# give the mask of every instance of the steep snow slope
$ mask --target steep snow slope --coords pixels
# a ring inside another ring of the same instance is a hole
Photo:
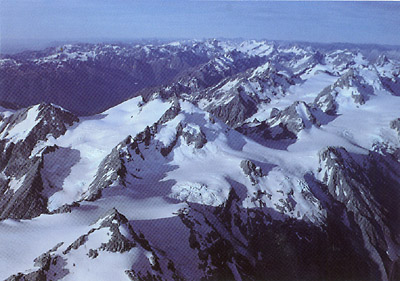
[[[104,158],[116,144],[127,136],[142,131],[146,126],[151,124],[157,120],[164,112],[167,108],[169,104],[164,104],[157,100],[143,106],[141,106],[141,98],[134,98],[97,116],[85,118],[74,128],[70,130],[62,137],[58,139],[42,145],[51,145],[55,144],[62,147],[68,147],[79,152],[80,161],[71,168],[71,173],[64,180],[62,190],[49,198],[49,209],[52,210],[57,208],[66,203],[71,203],[79,198],[80,193],[87,189],[94,177],[99,165]]]

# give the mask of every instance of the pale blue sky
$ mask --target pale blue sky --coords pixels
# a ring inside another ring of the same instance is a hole
[[[113,39],[157,38],[207,38],[216,37],[235,38],[240,37],[244,38],[298,41],[363,43],[392,44],[400,45],[400,2],[277,2],[255,1],[140,1],[118,0],[68,0],[0,0],[0,39],[3,46],[15,41],[31,41],[40,40],[46,42],[58,40]]]

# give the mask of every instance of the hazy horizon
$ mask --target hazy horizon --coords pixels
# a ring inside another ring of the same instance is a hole
[[[19,40],[8,42],[5,44],[0,44],[0,55],[11,55],[26,51],[39,51],[51,47],[56,47],[65,44],[86,44],[84,43],[93,44],[102,43],[119,44],[150,43],[151,41],[168,42],[190,40],[192,39],[197,40],[207,40],[211,39],[224,40],[263,40],[273,42],[302,43],[307,44],[334,45],[346,45],[355,47],[370,46],[374,46],[391,49],[400,49],[400,44],[395,45],[393,44],[358,43],[340,42],[322,42],[310,41],[288,40],[276,40],[265,38],[253,39],[255,38],[237,38],[212,37],[208,38],[131,38],[133,39],[125,38],[116,39],[102,38],[86,38],[66,40],[40,40],[36,41],[32,40]]]
[[[114,1],[103,0],[99,1],[90,0],[83,3],[78,1],[20,0],[15,1],[1,0],[0,19],[1,34],[0,41],[0,53],[6,53],[22,51],[28,49],[40,49],[50,45],[56,41],[63,42],[129,41],[152,38],[167,39],[239,38],[248,39],[280,41],[392,45],[400,45],[400,3],[388,2],[281,2],[259,1]]]

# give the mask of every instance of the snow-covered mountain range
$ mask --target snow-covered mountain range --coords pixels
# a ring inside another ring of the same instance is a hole
[[[0,59],[0,137],[0,279],[15,280],[400,280],[400,62],[392,52],[383,52],[376,56],[362,48],[334,48],[326,46],[255,41],[189,40],[156,45],[88,44],[65,45],[38,52],[27,52]]]

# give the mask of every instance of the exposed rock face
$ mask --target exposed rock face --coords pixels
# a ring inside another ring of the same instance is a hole
[[[136,166],[135,171],[140,172],[143,161],[147,159],[144,154],[143,150],[149,146],[154,137],[154,131],[157,126],[156,124],[151,127],[147,127],[144,131],[139,133],[133,138],[129,136],[112,150],[110,154],[100,163],[98,171],[95,178],[91,184],[87,193],[83,195],[83,198],[90,201],[100,198],[102,190],[112,185],[121,185],[126,186],[127,177],[132,177],[138,179],[142,178],[132,171],[128,172],[127,165],[132,165]]]
[[[242,125],[245,120],[257,112],[257,105],[261,103],[268,103],[277,96],[280,97],[285,96],[285,92],[291,85],[295,84],[296,79],[286,72],[278,70],[269,62],[256,68],[251,69],[246,72],[237,75],[232,78],[224,80],[216,86],[211,88],[200,95],[196,96],[195,100],[205,109],[217,117],[230,126],[234,128]]]
[[[369,99],[371,95],[374,95],[376,89],[384,88],[383,87],[381,80],[378,76],[374,77],[375,81],[371,82],[367,82],[356,70],[351,69],[344,74],[332,85],[327,87],[315,98],[314,103],[323,110],[322,111],[330,115],[336,115],[339,105],[337,101],[340,99],[342,104],[345,103],[349,103],[348,98],[352,98],[352,103],[357,106],[363,105]]]
[[[324,115],[319,107],[314,107],[302,101],[296,101],[290,106],[281,111],[277,110],[273,111],[270,118],[261,122],[253,122],[247,123],[236,129],[240,132],[252,138],[257,141],[270,140],[280,140],[289,139],[296,140],[298,133],[304,129],[309,129],[313,126],[319,127],[321,124],[316,115]]]
[[[277,126],[277,124],[281,126],[290,132],[296,135],[302,130],[306,128],[310,128],[312,124],[313,125],[320,126],[319,120],[313,115],[313,109],[308,105],[304,102],[300,101],[297,101],[290,106],[285,109],[277,114],[277,116],[270,121],[271,127]]]
[[[19,273],[15,275],[13,275],[6,279],[6,281],[40,281],[47,280],[47,276],[45,272],[43,270],[39,270],[27,274]]]
[[[281,141],[286,140],[294,140],[298,137],[293,133],[288,130],[281,124],[276,125],[278,126],[270,127],[268,121],[264,121],[259,123],[253,123],[245,124],[235,130],[261,143],[265,142],[267,140],[277,140]]]
[[[257,167],[252,161],[248,160],[242,160],[240,164],[240,166],[245,174],[249,177],[252,183],[254,184],[258,183],[258,177],[262,177],[263,175],[263,173],[260,167]]]
[[[17,219],[29,219],[38,216],[43,213],[48,213],[47,207],[48,199],[51,195],[60,190],[60,186],[53,185],[58,181],[53,177],[60,176],[58,172],[63,169],[67,169],[69,165],[61,165],[54,170],[54,157],[61,155],[67,156],[76,155],[71,149],[65,148],[61,148],[56,145],[44,147],[38,154],[24,161],[24,170],[20,171],[5,178],[0,181],[0,192],[2,199],[0,202],[0,219],[12,218]],[[75,204],[70,205],[55,211],[55,212],[70,211]],[[67,175],[65,170],[61,175]],[[53,169],[50,174],[49,169]]]
[[[384,87],[390,92],[394,95],[399,96],[400,94],[400,65],[397,63],[391,60],[384,54],[380,55],[375,63],[376,68],[379,73],[381,77],[381,81]]]
[[[349,279],[360,280],[373,280],[376,276],[376,269],[372,263],[366,262],[365,253],[354,248],[346,230],[340,234],[335,228],[341,223],[334,221],[334,216],[329,224],[321,228],[316,227],[301,221],[291,220],[280,221],[274,219],[260,208],[246,209],[240,207],[240,200],[236,193],[232,190],[226,203],[219,207],[213,208],[190,203],[190,208],[181,210],[180,215],[182,221],[190,230],[189,246],[198,251],[198,256],[201,262],[200,267],[207,279],[224,280],[236,280],[237,276],[250,280],[261,280],[267,278],[282,280],[302,279],[309,280],[345,280]]]
[[[381,54],[377,59],[375,63],[378,66],[383,66],[388,63],[390,62],[390,61],[385,54]]]
[[[167,122],[173,119],[180,113],[181,109],[180,104],[178,98],[174,97],[173,99],[172,97],[172,105],[161,117],[157,123],[160,124],[166,123]]]
[[[216,57],[207,62],[186,70],[176,77],[172,83],[158,87],[143,90],[138,93],[147,99],[155,94],[163,98],[167,99],[174,96],[179,96],[191,100],[197,100],[199,97],[204,95],[204,91],[216,85],[227,78],[257,66],[265,62],[265,58],[254,56],[248,56],[247,54],[237,51],[232,51]]]
[[[151,126],[148,126],[134,137],[129,136],[122,142],[112,149],[111,153],[103,160],[99,166],[96,176],[86,193],[81,197],[85,200],[93,201],[100,198],[103,190],[111,186],[122,186],[126,187],[131,186],[133,181],[142,180],[151,167],[150,161],[160,167],[166,163],[171,152],[178,143],[179,139],[186,142],[190,147],[192,144],[195,149],[201,149],[207,142],[207,138],[199,126],[190,124],[183,122],[178,122],[174,130],[174,135],[170,142],[166,144],[155,138],[165,124],[177,117],[181,110],[179,100],[173,99],[171,107],[162,115],[160,119]],[[155,151],[156,152],[149,155],[147,151]]]
[[[20,172],[24,173],[24,164],[31,154],[32,151],[39,141],[47,140],[50,135],[57,138],[65,133],[68,126],[70,126],[75,122],[79,122],[78,118],[69,112],[50,104],[41,104],[29,108],[18,111],[7,118],[2,123],[0,129],[1,148],[3,148],[2,159],[0,166],[4,171],[6,175],[16,175]]]
[[[196,149],[201,149],[207,142],[206,136],[204,134],[199,127],[195,127],[186,125],[182,130],[182,135],[188,145],[189,145],[193,144]]]
[[[100,163],[98,171],[95,178],[91,184],[89,188],[87,200],[92,201],[99,198],[101,195],[101,190],[113,184],[115,181],[120,180],[123,182],[127,172],[124,163],[124,156],[122,151],[120,151],[115,147],[108,156]],[[130,141],[131,137],[128,137],[125,143]],[[126,156],[128,157],[131,155],[127,154]]]
[[[138,133],[135,137],[129,136],[122,142],[112,149],[111,153],[100,163],[98,171],[95,178],[91,184],[88,191],[83,196],[84,199],[91,201],[98,199],[102,195],[102,190],[114,184],[126,186],[127,177],[132,177],[138,179],[142,178],[138,175],[131,172],[128,175],[127,165],[136,165],[135,169],[138,173],[141,169],[141,162],[145,161],[145,156],[143,150],[149,146],[153,140],[159,126],[175,118],[180,113],[180,105],[178,99],[173,99],[171,107],[163,114],[159,120],[150,127],[148,125],[143,132]],[[157,148],[163,156],[167,156],[177,142],[175,141],[168,147],[161,146],[160,148]],[[176,140],[181,134],[181,130],[180,126],[177,130]]]
[[[390,127],[398,132],[399,136],[400,134],[400,118],[398,118],[396,119],[391,121],[390,123]]]
[[[338,106],[333,95],[330,94],[331,88],[328,87],[323,90],[316,98],[314,102],[318,107],[322,109],[322,111],[329,115],[335,115],[338,108]]]
[[[111,214],[106,220],[102,221],[100,227],[109,227],[111,233],[111,238],[108,242],[101,245],[100,250],[103,250],[113,252],[120,252],[122,253],[131,249],[135,246],[135,243],[131,241],[119,231],[120,224],[128,226],[130,232],[134,233],[131,228],[129,228],[128,220],[120,214],[114,209]]]
[[[59,148],[57,146],[49,147],[43,147],[39,152],[34,152],[35,147],[42,141],[47,140],[50,136],[57,138],[66,132],[67,127],[80,120],[69,112],[50,104],[41,104],[22,110],[18,111],[7,118],[3,121],[0,130],[0,149],[3,149],[0,155],[1,159],[0,168],[6,179],[1,181],[0,192],[2,199],[0,202],[0,219],[12,218],[17,219],[21,218],[26,219],[34,217],[47,212],[47,196],[43,193],[44,189],[41,171],[43,170],[44,160],[45,155],[52,153]]]
[[[121,214],[115,209],[111,209],[105,216],[95,223],[95,224],[88,232],[77,239],[71,244],[64,248],[62,243],[57,244],[54,248],[43,254],[34,260],[34,266],[40,268],[28,274],[19,273],[8,278],[7,281],[16,280],[32,280],[36,281],[57,280],[61,279],[70,273],[66,266],[79,266],[76,262],[83,259],[96,259],[101,257],[105,253],[111,254],[126,253],[124,254],[140,255],[143,260],[137,269],[133,263],[131,268],[127,268],[125,271],[129,278],[133,280],[161,280],[183,280],[176,271],[174,264],[171,260],[164,256],[162,252],[154,248],[144,236],[140,233],[135,232],[126,217]],[[105,231],[108,235],[104,236]]]
[[[100,227],[93,228],[86,234],[81,236],[63,251],[64,256],[73,250],[77,250],[86,243],[89,239],[92,233],[99,230],[103,228],[108,228],[111,237],[106,243],[102,243],[98,249],[89,249],[88,257],[94,258],[98,255],[98,251],[118,252],[122,253],[130,250],[136,246],[136,244],[130,236],[136,236],[136,235],[129,223],[128,220],[115,209],[113,209],[98,223]],[[122,235],[120,226],[127,230],[128,234]]]
[[[394,207],[392,200],[382,195],[381,189],[386,189],[386,192],[391,191],[392,196],[398,198],[400,193],[396,187],[396,181],[399,177],[399,164],[392,161],[390,163],[380,155],[376,154],[372,154],[365,160],[360,159],[358,160],[343,148],[337,148],[329,147],[320,153],[321,173],[321,180],[327,187],[329,194],[337,201],[343,204],[346,212],[349,219],[348,226],[354,233],[359,233],[360,244],[364,244],[370,255],[372,260],[378,265],[382,280],[389,280],[392,272],[398,270],[399,262],[394,254],[399,248],[400,244],[399,242],[400,232],[397,226],[400,222],[399,218],[394,218],[382,206],[390,209]],[[362,165],[367,162],[367,166]]]
[[[207,107],[206,110],[207,110],[230,126],[234,127],[238,124],[240,124],[249,117],[257,112],[257,101],[253,99],[246,96],[246,95],[240,92],[243,90],[241,87],[239,87],[231,91],[236,91],[236,93],[229,93],[228,96],[233,96],[233,98],[227,103],[223,105],[217,106]]]
[[[333,65],[336,72],[339,73],[343,72],[352,67],[356,64],[355,61],[355,57],[359,54],[357,51],[353,52],[350,52],[346,50],[341,50],[339,51],[333,51],[328,54],[325,58],[325,59],[329,64]]]
[[[8,281],[40,281],[55,280],[59,280],[66,276],[69,272],[69,269],[64,268],[66,264],[64,259],[59,255],[53,253],[57,251],[57,249],[63,245],[63,243],[59,243],[49,251],[41,255],[34,260],[34,266],[40,268],[36,270],[26,274],[20,273],[13,275],[6,279]]]
[[[320,64],[321,65],[325,65],[326,63],[325,59],[325,55],[323,54],[319,51],[315,51],[310,54],[308,54],[304,57],[305,56],[298,56],[301,58],[298,60],[294,60],[295,64],[296,65],[290,65],[293,67],[294,73],[298,76],[302,76],[300,75],[306,74],[310,71],[316,66]]]
[[[26,175],[16,180],[13,180],[3,183],[0,192],[2,198],[0,202],[0,219],[12,218],[17,219],[28,219],[47,212],[47,198],[42,195],[43,187],[43,183],[40,175],[40,171],[42,166],[42,160],[40,159],[31,164],[31,168],[27,171]]]
[[[393,75],[393,77],[382,77],[381,80],[384,87],[394,95],[399,96],[400,94],[400,70],[398,70],[396,74]]]
[[[274,118],[275,117],[279,114],[280,110],[278,108],[274,108],[271,110],[270,117],[270,118]]]

